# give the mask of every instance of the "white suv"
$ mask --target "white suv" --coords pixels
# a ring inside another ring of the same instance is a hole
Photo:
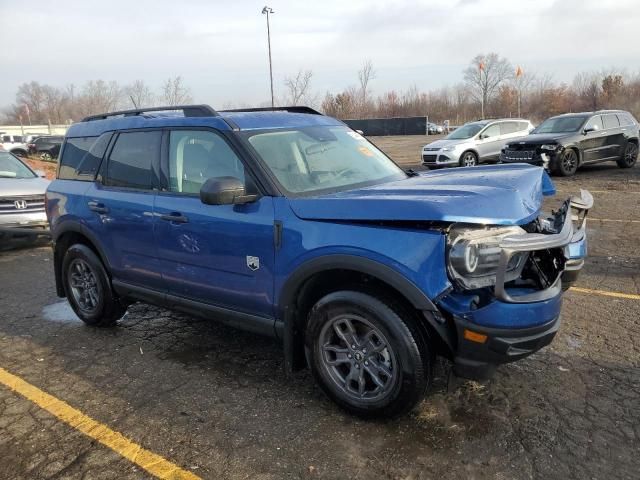
[[[483,162],[497,162],[503,147],[511,139],[528,135],[534,128],[530,121],[522,119],[495,119],[470,122],[457,129],[444,138],[424,146],[422,150],[422,165],[432,168],[458,166],[474,166]]]
[[[0,144],[3,149],[12,153],[17,156],[22,157],[27,156],[28,150],[26,145],[23,141],[23,137],[20,135],[13,135],[2,132],[0,132]]]

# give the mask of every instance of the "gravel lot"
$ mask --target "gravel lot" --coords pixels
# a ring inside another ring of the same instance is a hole
[[[142,304],[133,305],[117,329],[86,328],[55,295],[50,248],[41,244],[4,249],[0,256],[0,366],[198,476],[213,479],[263,478],[510,479],[638,479],[640,467],[640,300],[569,291],[565,298],[562,328],[552,345],[526,360],[499,368],[492,379],[483,383],[450,380],[446,363],[440,363],[433,391],[413,414],[394,421],[364,422],[343,413],[322,395],[306,371],[289,378],[284,374],[281,348],[272,341],[205,321]],[[147,473],[0,384],[0,477],[10,479],[78,478],[97,479],[148,479]],[[640,167],[624,171],[612,164],[587,168],[571,179],[556,179],[560,199],[582,187],[593,190],[596,204],[591,213],[590,258],[579,281],[579,287],[640,295]],[[414,164],[427,137],[386,137],[373,140],[402,164]]]

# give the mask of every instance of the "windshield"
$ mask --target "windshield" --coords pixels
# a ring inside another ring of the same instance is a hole
[[[471,138],[477,134],[485,125],[484,123],[470,123],[462,126],[451,133],[444,138],[451,140],[456,140],[467,139]]]
[[[581,116],[571,116],[569,117],[559,117],[547,119],[535,129],[534,129],[532,133],[569,133],[578,131],[587,117]]]
[[[36,176],[32,171],[19,160],[8,152],[0,152],[0,178],[16,178],[20,179],[27,178],[32,178]]]
[[[362,136],[347,127],[338,126],[334,127],[310,127],[248,134],[248,141],[261,157],[285,190],[295,195],[324,190],[346,190],[359,186],[363,186],[406,178],[406,174],[384,154]]]

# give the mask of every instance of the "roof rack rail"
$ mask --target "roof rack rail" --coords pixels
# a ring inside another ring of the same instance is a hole
[[[201,104],[203,105],[190,105],[168,106],[155,107],[134,109],[130,110],[117,111],[88,116],[82,119],[81,122],[85,122],[106,119],[110,117],[121,116],[137,116],[148,112],[167,111],[182,111],[185,117],[203,117],[220,116],[214,109],[207,105]]]
[[[246,112],[279,111],[284,111],[294,113],[302,113],[319,115],[323,115],[322,113],[310,107],[306,106],[285,106],[283,107],[270,107],[248,108],[233,109],[225,110],[220,111],[223,112]]]

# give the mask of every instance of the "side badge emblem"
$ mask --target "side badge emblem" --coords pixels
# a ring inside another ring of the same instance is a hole
[[[246,258],[246,262],[247,266],[250,270],[255,271],[259,269],[260,267],[260,262],[259,257],[251,256],[247,256]]]

